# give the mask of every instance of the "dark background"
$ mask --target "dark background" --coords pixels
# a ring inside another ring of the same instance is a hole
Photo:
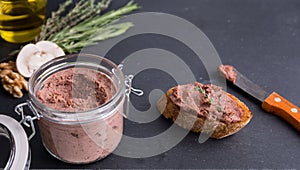
[[[172,14],[183,18],[194,24],[206,34],[218,52],[222,63],[233,65],[242,73],[269,91],[277,91],[296,105],[300,105],[299,95],[300,91],[299,85],[300,81],[299,55],[300,51],[300,1],[295,0],[175,0],[136,0],[143,7],[137,12],[162,12]],[[71,168],[75,169],[96,168],[214,168],[260,168],[291,168],[296,169],[300,167],[300,134],[283,120],[262,110],[259,103],[236,88],[228,85],[227,91],[233,94],[246,103],[253,112],[253,118],[249,124],[237,134],[221,140],[210,139],[203,144],[197,143],[198,134],[190,133],[180,143],[170,150],[162,154],[153,157],[140,159],[132,159],[118,156],[113,154],[98,162],[86,165],[73,165],[64,163],[52,157],[43,147],[39,135],[35,136],[30,142],[32,153],[32,159],[31,168]],[[200,60],[192,63],[198,57],[181,43],[168,37],[150,34],[132,37],[117,45],[107,57],[119,62],[118,56],[124,55],[139,49],[153,47],[165,49],[174,53],[186,61],[193,70],[199,70],[199,81],[206,81],[208,77]],[[160,87],[164,91],[175,84],[174,80],[168,75],[157,70],[147,70],[135,76],[134,83],[142,85],[147,94],[140,99],[132,97],[133,104],[140,110],[147,110],[149,106],[147,93],[156,87]],[[151,136],[168,127],[172,123],[162,117],[150,124],[137,124],[125,120],[125,133],[132,136]],[[0,113],[10,115],[17,118],[13,112],[14,106],[26,100],[27,96],[21,99],[14,99],[0,87]],[[0,40],[0,56],[5,57],[10,52],[18,47]],[[8,144],[1,138],[1,158],[0,167],[4,167]],[[56,9],[61,0],[48,0],[48,17],[50,11]],[[123,5],[126,1],[114,0],[110,8],[113,9]]]

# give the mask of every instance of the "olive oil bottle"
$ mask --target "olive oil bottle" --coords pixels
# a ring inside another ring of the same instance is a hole
[[[46,6],[47,0],[0,0],[0,31],[1,37],[5,40],[9,42],[16,43],[23,43],[28,42],[34,40],[35,36],[39,34],[41,26],[45,20],[46,10]]]

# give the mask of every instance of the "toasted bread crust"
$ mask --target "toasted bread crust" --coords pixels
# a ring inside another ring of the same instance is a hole
[[[206,121],[206,119],[202,117],[198,117],[197,115],[194,115],[182,110],[169,99],[172,94],[172,88],[166,92],[166,94],[161,97],[157,103],[157,107],[160,112],[168,119],[172,119],[176,124],[186,129],[197,133],[201,132],[211,134],[210,137],[213,138],[220,139],[233,134],[237,132],[241,129],[248,124],[252,117],[252,114],[248,107],[236,97],[228,93],[226,93],[233,101],[237,103],[237,105],[243,112],[243,116],[241,117],[241,121],[229,124],[219,121]]]

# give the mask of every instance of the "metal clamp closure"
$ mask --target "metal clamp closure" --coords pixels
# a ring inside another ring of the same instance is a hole
[[[142,90],[138,89],[132,87],[132,80],[134,76],[132,75],[125,75],[125,85],[126,87],[125,92],[124,111],[125,111],[123,115],[126,119],[128,117],[129,111],[130,97],[130,93],[132,93],[138,96],[141,96],[145,93]]]
[[[31,101],[28,100],[24,103],[22,103],[16,106],[15,108],[15,112],[19,115],[21,116],[21,121],[20,119],[19,123],[24,125],[29,128],[31,127],[32,131],[32,134],[27,138],[30,140],[31,140],[33,136],[34,136],[36,132],[33,121],[35,120],[39,120],[42,117],[37,111],[32,104]],[[24,111],[23,107],[27,106],[28,106],[29,110],[30,109],[34,116],[26,115],[24,112]]]
[[[138,96],[141,96],[145,93],[142,90],[134,88],[133,86],[132,88],[132,81],[134,77],[133,75],[125,75],[124,79],[126,88],[125,91],[125,98],[123,110],[124,110],[123,116],[126,118],[128,117],[129,110],[130,98],[130,93],[132,93]],[[122,70],[124,66],[123,64],[119,64],[118,67],[121,71]],[[114,68],[113,71],[114,73]]]
[[[125,84],[126,88],[125,92],[126,96],[129,96],[131,92],[136,95],[139,96],[141,96],[145,93],[142,90],[138,89],[132,87],[132,80],[134,76],[132,75],[125,75]],[[121,70],[123,70],[124,65],[123,64],[119,64],[118,67]],[[114,70],[113,71],[114,73]]]
[[[144,93],[142,90],[138,89],[132,87],[132,80],[134,76],[132,75],[125,75],[125,82],[126,88],[125,93],[126,95],[130,95],[130,93],[132,93],[138,96],[142,96]]]

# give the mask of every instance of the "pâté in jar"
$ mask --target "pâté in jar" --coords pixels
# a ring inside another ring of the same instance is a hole
[[[48,152],[55,157],[65,162],[79,164],[94,162],[103,158],[112,153],[119,143],[122,137],[123,127],[124,101],[128,102],[131,85],[131,81],[125,80],[123,73],[118,66],[108,59],[96,55],[86,54],[73,54],[56,58],[45,64],[33,73],[29,81],[29,106],[34,113],[38,118],[38,124],[43,143]]]

